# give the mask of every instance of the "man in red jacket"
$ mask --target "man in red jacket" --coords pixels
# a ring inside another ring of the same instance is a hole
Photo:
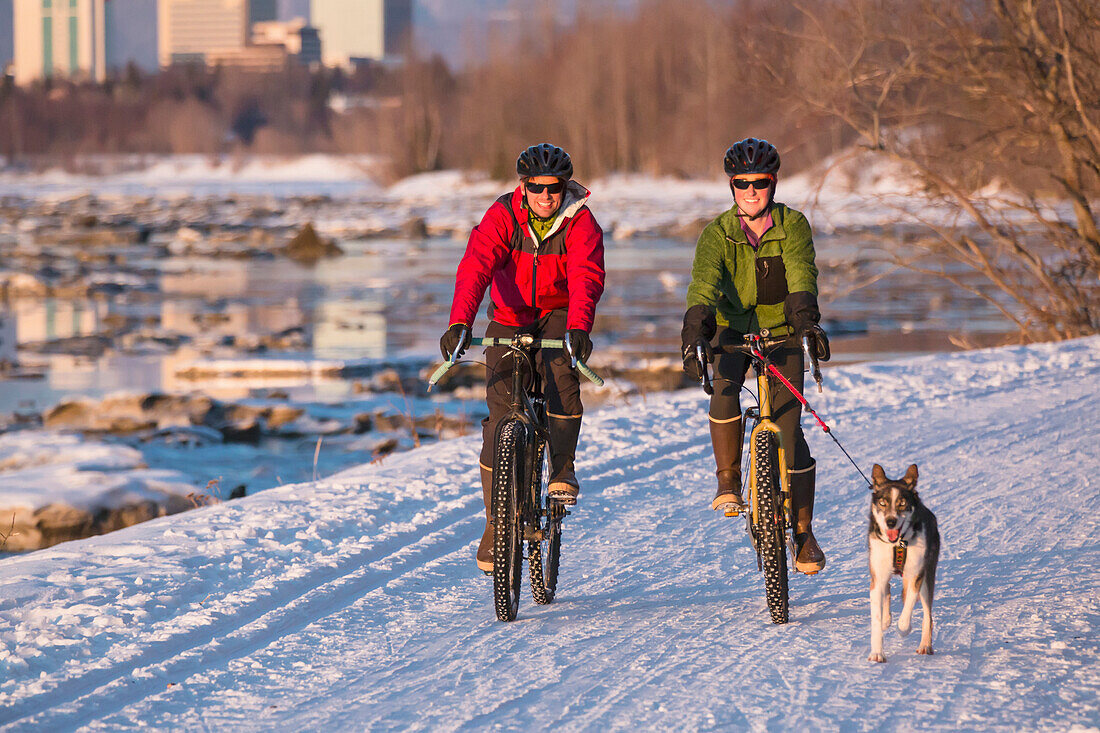
[[[458,269],[449,327],[439,342],[444,358],[459,357],[470,344],[472,325],[487,287],[491,286],[490,322],[485,337],[505,339],[523,331],[541,338],[566,340],[566,351],[534,352],[534,364],[543,378],[550,432],[550,496],[574,504],[580,488],[573,467],[583,410],[577,373],[571,367],[570,353],[585,362],[593,349],[589,335],[605,281],[603,233],[586,204],[590,192],[572,179],[573,166],[566,151],[546,143],[527,148],[516,161],[520,183],[515,190],[498,198],[472,232]],[[477,552],[477,566],[488,573],[492,568],[493,529],[490,512],[494,441],[498,423],[509,412],[513,359],[503,359],[504,346],[486,349],[488,418],[483,421],[483,443],[480,465],[487,524]]]

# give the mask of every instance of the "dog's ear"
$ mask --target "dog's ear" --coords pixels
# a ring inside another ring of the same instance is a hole
[[[916,464],[911,464],[908,469],[903,479],[903,480],[910,489],[914,489],[918,478],[918,468]]]
[[[883,486],[888,480],[882,467],[882,466],[876,463],[873,467],[872,472],[873,485],[872,490],[876,486]]]

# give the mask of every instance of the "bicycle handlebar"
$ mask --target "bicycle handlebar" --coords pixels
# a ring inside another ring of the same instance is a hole
[[[763,358],[765,352],[786,343],[790,337],[786,336],[781,337],[771,336],[765,329],[758,334],[745,334],[743,343],[710,348],[711,354],[719,354],[742,353],[755,358]],[[700,366],[701,381],[704,391],[708,396],[714,394],[709,373],[710,362],[706,358],[707,347],[701,340],[696,346],[696,359]],[[811,363],[813,376],[820,392],[822,388],[822,380],[818,358],[811,347],[809,335],[802,337],[802,347]]]
[[[565,343],[563,339],[544,339],[536,338],[527,334],[521,334],[514,337],[502,338],[471,338],[471,346],[505,346],[517,349],[524,348],[535,348],[564,349]],[[451,359],[442,363],[429,379],[429,391],[457,361],[453,354]],[[599,386],[604,386],[605,382],[583,362],[578,359],[576,363],[576,369],[590,381]]]

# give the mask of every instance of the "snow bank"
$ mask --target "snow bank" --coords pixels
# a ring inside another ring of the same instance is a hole
[[[314,193],[338,192],[344,195],[377,196],[382,188],[372,180],[371,173],[378,161],[369,156],[340,156],[317,154],[297,157],[251,156],[242,158],[196,155],[125,157],[113,162],[109,156],[98,156],[89,164],[104,171],[103,175],[70,172],[55,168],[36,174],[0,169],[0,192],[20,196],[83,194],[147,196],[153,194],[227,195],[234,193],[270,193],[274,195],[308,195]]]
[[[77,436],[43,431],[20,431],[0,435],[0,534],[5,535],[4,549],[11,551],[36,549],[60,542],[110,531],[158,516],[179,512],[195,506],[188,496],[197,490],[179,472],[148,469],[143,462],[141,453],[130,447],[85,441]]]
[[[651,393],[637,403],[588,413],[578,463],[583,498],[566,525],[558,599],[540,608],[524,597],[516,623],[494,621],[489,581],[474,570],[473,550],[483,524],[475,435],[395,456],[314,483],[294,485],[0,562],[0,724],[23,728],[315,730],[532,728],[609,729],[1011,730],[1094,729],[1100,724],[1100,593],[1098,521],[1088,509],[1100,501],[1095,395],[1100,389],[1100,338],[828,369],[825,393],[810,398],[865,471],[878,461],[893,475],[918,462],[921,496],[938,517],[946,548],[936,583],[934,657],[917,656],[915,639],[887,638],[887,665],[870,664],[866,550],[867,487],[827,437],[805,423],[820,478],[814,530],[830,559],[823,574],[792,577],[792,623],[779,627],[769,624],[756,562],[741,524],[709,511],[713,470],[702,392]]]

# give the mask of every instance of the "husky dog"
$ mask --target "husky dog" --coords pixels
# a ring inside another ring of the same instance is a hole
[[[872,498],[869,516],[868,544],[871,581],[870,594],[871,616],[871,653],[867,661],[886,662],[883,652],[883,632],[891,623],[890,598],[890,582],[892,573],[902,575],[903,607],[896,626],[903,637],[910,632],[911,619],[918,593],[923,607],[922,634],[917,654],[932,655],[932,602],[940,542],[936,518],[922,503],[916,491],[918,469],[916,465],[910,465],[904,477],[895,481],[888,480],[881,465],[875,464],[873,468]]]

